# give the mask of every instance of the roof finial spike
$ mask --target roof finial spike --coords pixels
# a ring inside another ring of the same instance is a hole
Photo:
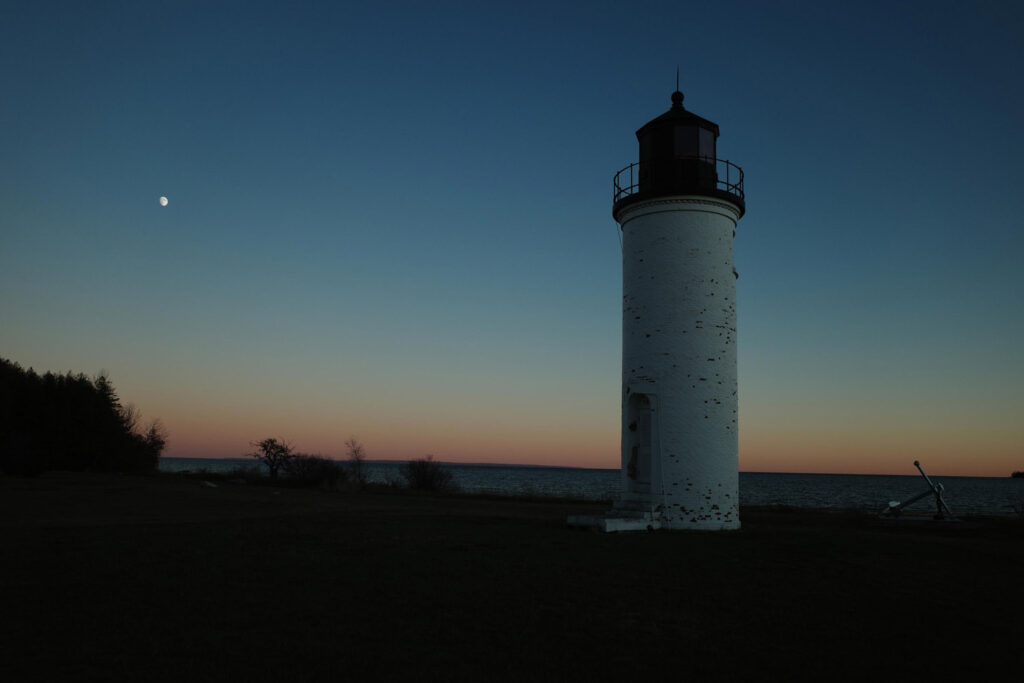
[[[677,64],[676,77],[676,90],[673,92],[671,97],[673,109],[683,109],[682,103],[684,98],[683,93],[679,89],[679,67]]]

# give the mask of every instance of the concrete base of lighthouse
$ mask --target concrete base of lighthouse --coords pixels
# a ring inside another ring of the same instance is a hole
[[[572,527],[581,527],[603,532],[617,532],[650,531],[662,528],[659,520],[650,515],[646,515],[635,517],[616,516],[611,512],[603,516],[586,516],[580,515],[568,517],[568,525]]]
[[[571,527],[585,528],[607,533],[622,532],[651,531],[662,529],[701,531],[720,531],[739,530],[739,523],[726,523],[715,521],[698,521],[688,523],[684,526],[665,524],[658,513],[654,512],[650,513],[638,512],[632,514],[626,511],[613,508],[603,516],[593,515],[574,515],[568,517],[567,524]]]

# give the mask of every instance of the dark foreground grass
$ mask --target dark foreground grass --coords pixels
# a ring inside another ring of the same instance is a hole
[[[29,479],[0,478],[0,646],[3,680],[510,680],[818,680],[985,679],[1022,669],[1024,529],[1018,520],[991,520],[971,528],[881,527],[858,515],[745,509],[742,532],[722,534],[664,533],[605,535],[566,528],[566,515],[600,513],[603,505],[389,494],[361,494],[229,485],[211,488],[184,478],[56,474]]]

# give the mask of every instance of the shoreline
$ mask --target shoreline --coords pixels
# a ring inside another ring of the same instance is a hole
[[[54,471],[27,478],[0,474],[0,491],[4,491],[4,482],[11,484],[10,489],[21,491],[34,490],[44,495],[60,491],[88,496],[90,488],[102,482],[132,482],[146,488],[161,490],[203,488],[233,492],[227,495],[228,501],[246,498],[244,491],[272,491],[275,496],[288,491],[292,497],[299,496],[379,497],[383,500],[405,498],[489,502],[500,504],[530,503],[552,506],[580,506],[603,513],[613,505],[613,499],[596,499],[577,496],[469,490],[417,491],[387,483],[369,482],[361,492],[341,487],[335,490],[293,485],[284,480],[276,482],[267,478],[257,483],[229,479],[229,473],[213,471],[158,471],[143,474]],[[856,506],[832,507],[801,506],[782,503],[740,504],[741,515],[759,517],[765,515],[843,516],[893,525],[899,522],[933,522],[937,524],[953,524],[955,520],[933,520],[928,506],[916,507],[898,517],[881,517],[876,509]],[[1009,511],[959,514],[956,518],[965,522],[1024,522],[1024,515]],[[152,482],[152,486],[146,487],[146,481]]]
[[[590,472],[619,472],[621,467],[587,467],[576,465],[526,464],[514,463],[469,462],[434,460],[439,465],[455,467],[568,470],[578,470]],[[920,475],[912,471],[906,471],[889,473],[867,472],[807,472],[739,469],[740,474],[794,476],[900,477],[919,479]],[[228,462],[246,463],[259,465],[254,458],[243,456],[161,456],[161,460]],[[977,479],[1013,479],[1024,478],[1024,472],[1020,473],[1015,472],[1008,474],[975,475],[963,474],[934,474],[934,478]],[[364,464],[371,465],[400,466],[409,460],[367,459]],[[344,457],[327,458],[343,465],[349,461]],[[163,471],[178,471],[176,470],[159,470]]]
[[[740,508],[792,508],[810,510],[859,511],[873,515],[887,508],[892,499],[905,500],[919,495],[924,484],[915,476],[808,475],[765,473],[740,473]],[[598,479],[589,478],[594,470],[578,470],[587,475],[550,478],[549,472],[570,473],[574,471],[558,468],[507,468],[494,478],[489,476],[490,468],[456,467],[447,468],[463,495],[480,495],[518,499],[578,500],[611,503],[617,498],[619,472],[614,469],[600,473],[613,475]],[[952,504],[955,517],[1015,517],[1024,515],[1024,490],[1006,478],[947,478],[947,500]],[[160,474],[231,480],[230,475],[258,484],[244,467],[228,469],[196,469],[162,470]],[[398,467],[383,472],[378,465],[368,465],[370,489],[391,491],[402,486]],[[911,516],[930,516],[931,500],[921,500],[904,512]]]

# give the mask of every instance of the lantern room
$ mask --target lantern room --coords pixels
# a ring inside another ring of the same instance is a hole
[[[684,108],[682,91],[677,90],[671,94],[671,108],[636,131],[639,147],[639,161],[622,170],[615,178],[614,212],[638,200],[673,195],[706,195],[728,200],[739,206],[742,215],[744,205],[741,169],[725,160],[718,159],[717,152],[718,125]]]
[[[640,147],[639,159],[641,163],[650,162],[665,158],[708,158],[712,160],[716,158],[716,143],[720,128],[714,123],[686,110],[683,106],[684,94],[677,90],[671,96],[672,106],[670,110],[646,124],[636,132]]]

